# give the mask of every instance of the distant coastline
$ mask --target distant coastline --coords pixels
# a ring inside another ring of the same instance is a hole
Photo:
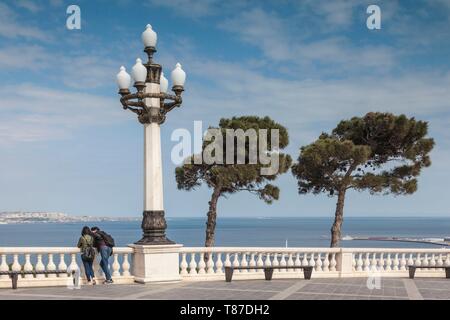
[[[136,221],[141,219],[137,217],[106,217],[84,216],[74,216],[63,213],[57,212],[26,212],[19,211],[15,212],[0,212],[0,224],[18,224],[41,223],[55,223],[98,222],[130,221]]]

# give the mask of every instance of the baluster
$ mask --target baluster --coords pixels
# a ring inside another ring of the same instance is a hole
[[[322,268],[324,272],[328,272],[329,270],[330,263],[329,259],[330,255],[329,253],[325,253],[323,263],[323,268]]]
[[[19,262],[19,256],[18,254],[14,254],[13,257],[13,263],[11,267],[11,270],[14,271],[21,271],[22,267]],[[19,275],[19,279],[20,278],[23,276]]]
[[[36,262],[35,270],[39,272],[45,271],[45,266],[42,261],[42,254],[37,254],[37,264]],[[36,278],[45,278],[45,274],[36,274]]]
[[[382,272],[384,268],[384,264],[385,262],[384,257],[384,253],[380,253],[380,256],[378,260],[377,260],[375,251],[372,256],[370,270],[373,272],[377,271],[377,266],[378,264],[379,271]]]
[[[18,254],[14,254],[13,257],[13,262],[11,270],[14,271],[21,271],[21,266],[19,262],[19,256]]]
[[[262,257],[263,253],[261,251],[258,255],[257,263],[257,267],[262,267],[264,266],[264,262]],[[264,272],[263,271],[263,269],[258,269],[257,271],[260,273]]]
[[[300,267],[301,266],[300,253],[297,252],[295,261],[294,263],[296,267]],[[293,269],[296,271],[297,271],[297,269]]]
[[[25,254],[25,263],[23,269],[25,271],[33,271],[33,267],[30,260],[30,254]],[[25,273],[24,278],[32,278],[34,277],[33,274],[26,274]]]
[[[387,253],[387,257],[385,270],[387,271],[391,271],[392,269],[391,264],[392,266],[391,254],[389,253]]]
[[[308,266],[307,254],[305,252],[303,255],[302,263],[302,267],[304,266]]]
[[[284,253],[281,254],[280,267],[286,267],[287,264],[286,259],[286,254]],[[285,268],[281,268],[280,271],[281,272],[286,272],[286,269]]]
[[[450,267],[450,254],[449,252],[446,256],[445,262],[445,266],[447,267]]]
[[[376,253],[372,253],[371,259],[370,256],[370,252],[369,254],[370,263],[369,267],[369,271],[375,271],[377,267],[378,263],[378,260],[376,256]],[[383,262],[384,264],[384,261]]]
[[[184,251],[182,254],[182,258],[180,264],[180,275],[184,275],[188,274],[187,269],[188,265],[186,259],[186,254]]]
[[[292,257],[292,253],[289,253],[288,257],[287,266],[289,267],[293,267],[294,265],[294,261]],[[292,271],[292,269],[289,269],[289,271]]]
[[[431,268],[431,266],[434,267],[436,266],[436,263],[435,258],[436,260],[435,255],[433,252],[429,265]]]
[[[198,265],[198,274],[205,274],[205,270],[206,266],[204,259],[205,258],[205,254],[206,253],[202,252],[201,251]]]
[[[239,253],[234,253],[233,267],[238,267],[240,266],[239,257]],[[241,270],[236,270],[233,272],[239,272],[243,270]]]
[[[363,271],[363,264],[362,253],[358,253],[358,257],[356,271]]]
[[[214,274],[214,256],[213,252],[209,252],[211,253],[208,253],[209,258],[206,264],[207,272],[207,274]]]
[[[443,263],[442,254],[440,253],[437,260],[437,265],[438,267],[442,267],[443,265]]]
[[[77,255],[74,253],[72,254],[71,255],[71,262],[68,269],[70,272],[75,271],[75,276],[74,274],[75,278],[78,271],[79,272],[80,269],[77,264],[76,259]],[[93,260],[96,261],[96,260],[97,259]]]
[[[56,265],[54,263],[53,258],[53,254],[49,253],[48,256],[47,271],[55,271],[56,269]],[[47,277],[50,278],[56,277],[56,274],[49,273],[48,275],[47,273]]]
[[[272,265],[271,258],[271,254],[269,253],[267,253],[266,256],[264,263],[264,266],[267,267],[271,267]]]
[[[309,261],[309,266],[313,267],[314,270],[315,264],[314,253],[311,253],[311,255]]]
[[[113,255],[112,274],[112,276],[116,277],[120,277],[120,265],[118,259],[118,255],[119,254],[115,253]]]
[[[65,255],[66,254],[62,253],[60,255],[60,260],[58,266],[58,271],[67,271],[67,266],[65,262]],[[65,273],[63,274],[59,274],[58,276],[62,278],[66,278],[69,276]]]
[[[413,255],[411,252],[409,255],[408,262],[407,261],[408,268],[409,266],[413,266],[415,265],[414,262]]]
[[[421,266],[422,262],[421,261],[421,254],[419,253],[417,253],[416,257],[415,266]]]
[[[318,253],[318,257],[317,257],[315,265],[315,269],[317,272],[321,272],[323,271],[322,269],[322,265],[323,263],[322,262],[321,253]]]
[[[7,263],[7,258],[6,254],[2,254],[1,257],[2,261],[1,259],[0,270],[1,272],[5,272],[9,271],[9,267]],[[0,275],[0,279],[7,279],[10,277],[7,275]]]
[[[223,264],[227,267],[230,267],[231,265],[230,255],[231,254],[227,253],[226,254],[225,264]]]
[[[422,266],[426,266],[425,267],[429,266],[429,262],[428,259],[429,261],[428,255],[429,254],[425,253],[425,256],[422,262]]]
[[[255,253],[251,253],[251,255],[249,265],[251,267],[255,267],[256,265],[255,257]],[[253,269],[249,269],[249,272],[255,272],[255,270]]]
[[[219,252],[217,255],[216,262],[216,274],[223,274],[223,270],[222,269],[223,265],[222,258],[222,253]]]
[[[336,267],[337,263],[336,258],[336,253],[332,253],[331,256],[332,257],[330,263],[330,271],[334,272],[335,270],[336,272]]]
[[[247,267],[248,265],[247,257],[247,253],[243,252],[245,253],[242,253],[241,264],[242,267]],[[247,273],[249,271],[245,269],[244,269],[240,271],[243,273]]]
[[[193,252],[191,254],[189,266],[189,273],[190,275],[194,275],[197,274],[197,269],[196,254],[197,253]],[[228,254],[227,257],[228,259]]]
[[[272,263],[273,268],[274,266],[274,272],[280,272],[278,271],[280,270],[275,268],[277,267],[280,265],[279,262],[278,257],[278,253],[274,253],[274,257]]]
[[[363,270],[367,272],[370,271],[370,263],[369,254],[368,252],[366,253],[365,254],[364,266]]]
[[[406,254],[404,253],[402,253],[402,256],[400,262],[400,270],[402,270],[402,271],[407,269],[406,267],[407,263],[406,258]]]
[[[399,269],[399,264],[398,253],[396,253],[393,261],[393,269],[394,271],[398,271]]]
[[[130,265],[128,259],[128,253],[124,253],[123,256],[122,268],[123,272],[123,276],[126,277],[130,276]]]

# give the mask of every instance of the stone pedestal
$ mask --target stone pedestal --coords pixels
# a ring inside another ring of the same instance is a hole
[[[341,251],[338,256],[337,259],[337,264],[340,272],[340,276],[341,278],[348,277],[352,277],[353,273],[352,261],[353,257],[353,253],[344,251],[344,249],[341,249]]]
[[[135,281],[139,283],[162,282],[173,282],[182,281],[179,272],[179,250],[183,246],[179,244],[167,245],[142,245],[134,244],[129,246],[134,249],[133,268],[133,274],[135,277]]]

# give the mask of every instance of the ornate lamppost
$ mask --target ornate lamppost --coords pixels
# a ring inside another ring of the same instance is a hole
[[[160,125],[165,121],[167,113],[182,103],[181,95],[184,90],[184,86],[186,75],[178,62],[171,74],[173,95],[167,93],[168,81],[164,76],[161,65],[153,62],[153,56],[156,51],[157,34],[152,29],[151,25],[147,25],[145,30],[142,34],[142,38],[148,58],[148,62],[144,65],[140,59],[136,59],[136,63],[132,68],[132,76],[136,93],[130,93],[131,78],[123,65],[117,75],[117,82],[119,87],[120,101],[124,109],[128,109],[137,115],[138,120],[144,127],[144,207],[142,224],[143,236],[136,244],[141,245],[166,245],[175,243],[166,237],[165,232],[167,226],[165,218],[163,203],[163,191]]]

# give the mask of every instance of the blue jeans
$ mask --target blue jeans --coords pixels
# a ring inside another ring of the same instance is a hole
[[[102,269],[105,275],[106,280],[111,280],[111,274],[109,268],[109,262],[108,262],[110,255],[111,257],[112,250],[110,247],[104,246],[102,247],[101,247],[99,251],[100,251],[101,259],[100,266]]]
[[[90,281],[94,278],[93,264],[93,260],[88,260],[82,259],[83,264],[87,280]]]

